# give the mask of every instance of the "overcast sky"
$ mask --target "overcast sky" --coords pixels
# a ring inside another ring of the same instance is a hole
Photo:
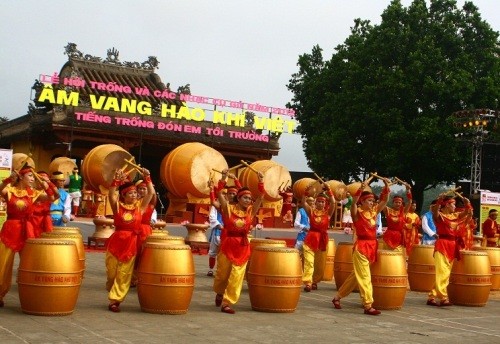
[[[92,0],[73,1],[39,0],[0,0],[0,50],[0,81],[1,87],[0,116],[15,118],[26,114],[30,100],[31,87],[40,74],[51,74],[59,71],[68,58],[63,51],[68,42],[74,42],[82,53],[105,58],[107,49],[114,47],[120,52],[120,61],[145,61],[150,56],[156,56],[160,63],[156,72],[165,84],[170,83],[172,90],[189,83],[192,94],[283,108],[293,95],[285,88],[292,74],[297,71],[296,63],[300,54],[309,53],[316,43],[323,49],[324,59],[329,59],[337,46],[347,38],[355,18],[369,19],[373,23],[380,23],[380,13],[389,5],[390,0],[235,0],[231,1],[207,0],[164,1]],[[284,165],[291,171],[308,171],[300,136],[293,134],[283,134],[280,139],[281,151],[278,157],[273,159]],[[474,0],[484,18],[496,31],[500,31],[500,0]],[[412,0],[402,0],[406,7]],[[457,1],[460,6],[465,2]]]

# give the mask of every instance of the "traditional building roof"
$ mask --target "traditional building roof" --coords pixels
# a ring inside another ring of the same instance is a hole
[[[105,59],[85,54],[79,51],[75,43],[70,43],[64,48],[68,58],[58,76],[60,82],[52,84],[54,91],[61,90],[68,92],[77,91],[79,95],[78,105],[61,105],[38,101],[45,84],[38,80],[33,87],[35,91],[34,105],[30,104],[28,114],[0,125],[0,147],[8,147],[12,141],[27,138],[32,141],[43,141],[47,145],[56,142],[71,142],[91,147],[92,144],[115,143],[128,148],[140,145],[165,147],[168,151],[183,143],[195,141],[204,143],[219,151],[224,155],[239,156],[243,158],[269,159],[279,152],[278,135],[265,134],[266,140],[235,139],[234,137],[264,137],[255,132],[250,118],[244,127],[228,125],[215,124],[210,121],[198,122],[160,117],[161,106],[176,106],[178,110],[184,103],[179,99],[180,93],[190,94],[190,85],[181,86],[175,91],[171,91],[169,83],[164,84],[155,72],[159,64],[155,56],[150,56],[144,63],[132,62],[120,62],[119,53],[115,48],[109,49]],[[132,115],[117,111],[97,110],[91,106],[91,98],[105,97],[147,103],[151,108],[151,115]],[[153,90],[160,92],[176,93],[176,97],[160,98],[152,94]],[[120,118],[132,119],[141,125],[122,125]],[[83,85],[65,84],[64,79],[84,81]],[[225,131],[224,135],[208,135],[216,127]],[[124,92],[117,87],[128,86],[132,92]],[[136,88],[149,89],[149,93],[135,92]],[[176,126],[177,130],[167,130],[167,124]],[[82,114],[86,114],[86,120],[81,120]]]

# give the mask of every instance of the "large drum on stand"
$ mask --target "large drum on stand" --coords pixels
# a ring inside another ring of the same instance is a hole
[[[134,163],[135,159],[128,151],[117,145],[111,144],[105,144],[94,147],[85,157],[82,162],[81,171],[87,188],[95,192],[100,193],[106,189],[109,189],[114,178],[116,170],[119,169],[125,168],[126,172],[131,170],[129,165],[125,163],[125,159],[130,160]],[[134,169],[129,174],[129,180],[134,180],[137,173]]]
[[[250,301],[253,310],[265,312],[290,313],[295,311],[300,297],[302,282],[302,273],[301,262],[298,250],[293,248],[267,246],[266,245],[254,247],[249,263],[247,275],[247,279]]]
[[[51,175],[55,172],[62,172],[66,178],[69,178],[69,175],[71,175],[73,171],[73,168],[77,167],[76,163],[71,159],[67,157],[58,157],[51,161],[49,165],[49,175]]]
[[[473,247],[473,251],[485,252],[488,254],[492,276],[491,281],[492,283],[490,291],[496,291],[500,290],[500,248],[488,247]]]
[[[314,189],[311,187],[315,184],[316,180],[311,178],[302,178],[298,180],[293,184],[292,189],[294,196],[297,201],[301,201],[304,196],[311,196],[312,198],[314,195]],[[306,189],[307,191],[307,195],[306,194]]]
[[[169,205],[167,211],[167,215],[172,215],[177,211],[186,211],[186,206],[188,202],[193,203],[209,203],[210,190],[207,183],[210,176],[214,174],[213,168],[219,171],[229,168],[223,155],[213,148],[201,143],[195,142],[190,142],[181,145],[169,152],[162,160],[160,166],[160,178],[162,183],[168,191]],[[214,179],[218,180],[220,176],[215,175]]]
[[[33,159],[29,156],[23,153],[14,153],[12,156],[12,169],[15,170],[19,170],[25,165],[23,164],[27,164],[35,169],[36,169],[36,167]]]
[[[257,195],[260,193],[258,189],[258,175],[251,169],[253,169],[262,173],[264,177],[264,200],[271,202],[275,202],[282,201],[282,197],[279,193],[279,189],[286,185],[291,185],[291,176],[287,168],[280,164],[270,160],[259,160],[250,164],[251,168],[247,168],[243,170],[239,177],[241,184],[249,188],[253,195]]]
[[[403,306],[407,290],[408,280],[405,257],[402,252],[390,250],[377,250],[377,261],[370,266],[373,289],[373,296],[374,300],[373,307],[379,309],[387,309],[385,310],[399,309]]]
[[[21,308],[24,313],[35,315],[68,315],[73,313],[77,302],[82,278],[82,272],[75,241],[43,238],[27,239],[20,258],[17,281]]]
[[[195,278],[194,263],[190,247],[186,245],[167,245],[155,242],[146,242],[143,248],[141,259],[137,272],[138,277],[137,290],[141,310],[148,313],[171,314],[185,314],[189,307],[193,295]]]
[[[485,306],[489,297],[491,285],[491,270],[489,258],[487,252],[473,251],[465,251],[460,251],[461,259],[454,261],[450,277],[448,288],[449,299],[454,304],[466,306]]]
[[[408,259],[408,264],[407,269],[409,284],[412,291],[428,292],[433,288],[435,281],[435,266],[433,254],[434,254],[434,245],[415,245]]]

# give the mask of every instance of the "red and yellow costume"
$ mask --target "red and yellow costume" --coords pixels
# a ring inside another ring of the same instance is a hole
[[[227,204],[227,211],[222,211],[224,227],[222,231],[220,250],[217,259],[217,268],[213,288],[216,293],[223,296],[224,303],[235,304],[239,299],[247,263],[250,257],[250,247],[247,235],[250,232],[252,223],[252,213],[253,207],[249,206],[246,210],[239,209],[238,204]]]
[[[387,222],[387,229],[383,235],[383,239],[386,245],[391,249],[401,249],[405,244],[404,230],[405,222],[405,215],[403,206],[400,209],[396,210],[386,206],[385,214]]]
[[[35,236],[36,238],[40,237],[42,233],[47,232],[52,232],[53,228],[52,220],[50,212],[51,201],[48,199],[46,200],[38,200],[34,202],[33,207],[33,212],[32,221],[34,229]]]
[[[486,240],[486,246],[489,247],[497,247],[498,245],[499,238],[500,234],[500,229],[498,223],[494,220],[490,218],[488,218],[483,222],[482,227],[483,236]]]
[[[3,298],[9,290],[11,285],[14,257],[16,252],[20,252],[23,248],[27,238],[34,238],[35,234],[32,222],[33,208],[33,203],[42,192],[30,188],[22,189],[15,186],[6,186],[7,195],[6,199],[7,203],[7,218],[2,227],[0,234],[0,301],[3,305]]]
[[[373,302],[373,289],[371,279],[370,265],[376,261],[378,245],[376,237],[376,223],[377,211],[374,209],[364,211],[358,207],[357,220],[353,222],[357,238],[353,246],[353,270],[342,285],[338,291],[338,296],[341,298],[347,297],[353,290],[358,285],[364,309],[370,309]]]
[[[428,296],[429,300],[433,300],[437,297],[443,301],[448,301],[447,285],[448,287],[453,262],[455,258],[459,259],[459,253],[461,246],[460,228],[459,227],[463,220],[459,218],[459,213],[456,212],[448,214],[441,212],[440,211],[438,217],[434,216],[434,221],[436,226],[438,237],[435,243],[434,253],[435,267],[436,272],[434,288],[429,292]]]
[[[106,265],[107,273],[107,278],[106,287],[109,292],[108,299],[113,302],[122,302],[129,290],[131,281],[135,258],[137,253],[137,246],[138,238],[141,233],[141,222],[142,218],[141,211],[141,202],[138,201],[133,204],[125,204],[121,202],[117,203],[117,210],[114,216],[114,221],[115,231],[107,241]]]
[[[330,217],[327,209],[320,210],[314,209],[310,209],[308,213],[310,224],[310,228],[304,240],[303,250],[304,252],[304,269],[302,279],[304,284],[308,285],[312,283],[319,283],[322,279],[326,263],[326,251],[329,239],[327,230],[330,222]]]

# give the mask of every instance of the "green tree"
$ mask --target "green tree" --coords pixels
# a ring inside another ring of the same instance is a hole
[[[428,8],[425,0],[416,0],[406,8],[399,0],[395,0],[382,12],[380,25],[371,25],[369,21],[356,19],[350,35],[343,44],[337,46],[330,60],[324,61],[320,46],[314,46],[311,53],[299,56],[298,69],[287,86],[294,96],[289,106],[295,109],[299,125],[297,129],[303,139],[303,146],[310,168],[326,177],[351,182],[372,171],[387,176],[396,176],[411,183],[418,204],[422,204],[424,190],[443,182],[451,183],[467,175],[470,161],[466,146],[457,144],[453,135],[456,130],[451,123],[451,115],[454,111],[476,108],[497,108],[500,97],[500,54],[499,34],[482,20],[477,7],[468,1],[459,10],[453,0],[431,0]]]

